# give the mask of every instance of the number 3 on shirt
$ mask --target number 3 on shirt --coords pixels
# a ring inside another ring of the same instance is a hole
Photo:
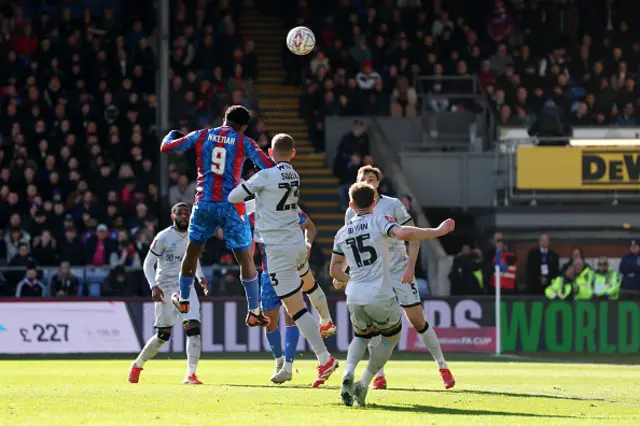
[[[211,161],[211,171],[216,174],[223,175],[225,170],[226,158],[226,149],[223,147],[214,147],[212,152]]]

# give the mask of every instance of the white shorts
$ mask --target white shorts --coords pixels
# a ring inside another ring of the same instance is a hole
[[[399,303],[404,308],[413,307],[421,304],[421,299],[415,279],[410,283],[402,283],[401,281],[404,269],[398,272],[392,272],[392,282],[394,293],[395,293]]]
[[[398,302],[395,298],[391,298],[381,302],[372,303],[365,305],[360,305],[348,304],[348,308],[350,315],[350,319],[353,326],[358,329],[364,331],[373,326],[382,332],[397,325],[401,321],[402,313]]]
[[[165,302],[154,302],[155,322],[154,328],[170,328],[179,322],[196,321],[200,322],[201,318],[200,313],[200,308],[199,299],[192,284],[189,300],[190,304],[190,311],[186,314],[180,313],[171,302],[171,297],[175,289],[167,288],[168,289],[163,288]]]
[[[300,274],[306,271],[304,269],[308,264],[306,259],[307,253],[306,244],[302,241],[298,243],[270,245],[265,245],[265,250],[268,261],[268,270],[272,285],[276,294],[281,299],[291,296],[300,290],[302,285]]]

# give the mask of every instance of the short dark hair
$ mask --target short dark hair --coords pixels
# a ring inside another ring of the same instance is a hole
[[[352,185],[349,190],[349,196],[352,203],[353,203],[356,210],[362,210],[366,209],[370,207],[374,204],[375,199],[376,191],[374,187],[368,184],[360,182],[357,182]]]
[[[179,202],[173,206],[171,210],[171,214],[177,214],[178,210],[181,208],[186,208],[191,211],[191,207],[188,203],[184,202]]]
[[[228,125],[233,126],[245,126],[249,124],[251,117],[249,111],[244,106],[240,105],[232,105],[226,110],[225,115],[225,121]]]
[[[377,180],[380,181],[382,176],[382,173],[380,169],[376,167],[368,165],[364,166],[362,166],[358,171],[357,175],[357,179],[360,180],[364,175],[368,173],[372,173],[376,175]]]
[[[271,145],[273,150],[274,151],[280,154],[287,155],[292,153],[294,149],[294,144],[295,146],[294,139],[289,135],[284,133],[280,133],[275,135],[272,139]]]

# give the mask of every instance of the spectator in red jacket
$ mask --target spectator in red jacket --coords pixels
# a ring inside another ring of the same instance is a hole
[[[39,38],[34,34],[30,25],[26,25],[23,30],[22,34],[16,35],[13,39],[13,48],[19,55],[30,56],[37,51],[39,44]]]

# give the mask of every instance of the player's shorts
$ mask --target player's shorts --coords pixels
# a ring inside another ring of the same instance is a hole
[[[397,325],[401,321],[402,315],[402,311],[396,298],[391,298],[384,301],[363,305],[348,304],[348,309],[350,313],[350,319],[353,327],[360,330],[366,330],[372,326],[376,328],[382,332]]]
[[[171,289],[167,289],[163,288],[165,301],[163,302],[154,302],[155,322],[154,328],[168,328],[174,326],[177,322],[201,321],[199,300],[193,285],[192,283],[189,300],[190,304],[190,311],[185,314],[180,313],[171,302]]]
[[[404,269],[398,272],[392,272],[392,281],[394,293],[395,293],[399,303],[403,308],[407,308],[419,305],[422,303],[415,278],[412,283],[402,283],[401,281]]]
[[[300,274],[307,263],[306,259],[307,251],[305,242],[301,241],[297,243],[287,244],[265,245],[265,252],[268,259],[268,270],[270,281],[277,296],[281,299],[291,296],[300,290],[302,286]]]
[[[227,202],[205,202],[199,201],[194,206],[191,215],[189,227],[189,241],[198,245],[202,245],[210,238],[214,235],[218,227],[222,228],[226,245],[230,249],[236,251],[244,251],[250,249],[252,242],[252,237],[250,225],[248,217],[239,213],[235,205]]]

